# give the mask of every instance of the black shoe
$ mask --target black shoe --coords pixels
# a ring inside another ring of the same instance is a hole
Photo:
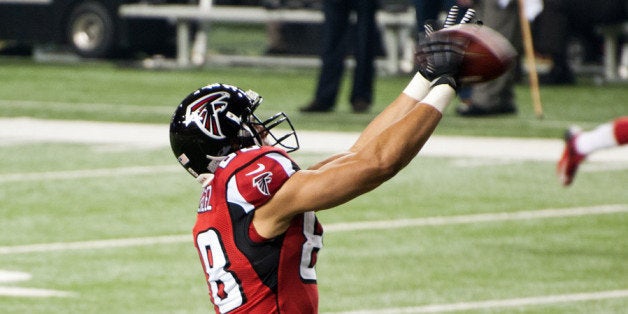
[[[333,109],[330,107],[325,107],[320,104],[316,102],[312,102],[307,105],[308,106],[302,107],[298,111],[305,113],[325,112],[329,112]]]
[[[368,113],[370,109],[372,103],[360,100],[355,100],[357,101],[352,102],[352,109],[354,113]]]
[[[548,73],[546,74],[542,74],[538,76],[538,80],[541,85],[556,86],[575,85],[575,78],[570,74],[558,74]]]
[[[463,104],[456,108],[456,113],[461,116],[466,117],[475,117],[495,115],[514,114],[517,112],[516,106],[511,103],[507,103],[490,109],[485,109],[474,104],[470,103],[471,104]]]
[[[271,47],[267,49],[266,50],[264,53],[266,55],[285,55],[289,53],[288,49],[281,47]]]
[[[574,85],[576,82],[574,75],[568,65],[554,65],[548,73],[538,75],[539,84],[544,85],[552,85],[556,86],[567,85]]]

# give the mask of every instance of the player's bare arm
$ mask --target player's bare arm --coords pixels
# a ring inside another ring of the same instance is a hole
[[[376,136],[380,135],[382,131],[397,121],[411,110],[418,104],[418,100],[402,93],[387,107],[375,118],[369,124],[361,134],[352,147],[346,152],[339,153],[331,156],[307,168],[310,170],[318,169],[332,161],[356,151],[365,144]],[[429,89],[429,81],[422,79],[421,82],[423,91],[425,95]]]
[[[296,173],[286,182],[270,201],[256,211],[253,222],[258,233],[267,238],[271,238],[284,232],[293,216],[302,212],[328,209],[348,201],[375,188],[392,177],[412,160],[416,156],[436,127],[443,114],[431,105],[419,103],[409,97],[402,95],[397,100],[402,106],[413,103],[413,107],[409,112],[373,137],[363,137],[353,146],[351,151],[313,170],[303,170]],[[455,94],[454,89],[446,85],[444,93],[448,94],[447,103]]]
[[[404,93],[402,93],[374,119],[369,124],[361,134],[356,142],[349,150],[350,151],[354,152],[374,138],[382,133],[386,129],[403,117],[417,105],[419,100],[411,97]],[[423,94],[426,94],[429,89],[429,81],[422,79],[425,84],[421,87],[424,91]]]

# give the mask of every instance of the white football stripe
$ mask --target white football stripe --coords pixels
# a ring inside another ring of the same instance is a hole
[[[624,213],[628,212],[628,205],[620,204],[615,205],[606,205],[587,207],[580,207],[561,209],[552,209],[512,212],[505,212],[478,214],[471,215],[449,216],[381,221],[355,222],[341,223],[331,224],[324,228],[326,232],[343,231],[372,230],[377,229],[382,230],[396,228],[445,225],[460,224],[468,224],[486,222],[522,220],[545,218],[570,217],[588,215],[594,215],[620,213]]]
[[[23,297],[68,297],[75,296],[74,293],[62,291],[45,289],[26,288],[14,287],[0,287],[0,296]]]
[[[327,224],[324,228],[327,233],[367,230],[388,230],[397,228],[431,226],[503,221],[569,217],[622,213],[628,212],[628,204],[616,204],[614,205],[605,205],[559,209],[532,210],[528,211],[490,213],[470,215],[431,217],[411,219],[404,219],[381,221],[352,222]],[[97,249],[117,247],[126,247],[185,242],[192,241],[191,235],[172,235],[165,236],[119,239],[50,243],[0,247],[0,255],[41,252],[86,249]]]
[[[167,173],[182,172],[182,168],[174,163],[174,165],[125,167],[115,168],[93,169],[80,170],[60,171],[25,173],[20,173],[0,174],[0,183],[5,182],[37,181],[44,180],[53,180],[74,179],[100,177],[115,177],[125,175],[138,175],[158,173],[162,174]]]
[[[0,118],[0,145],[14,145],[18,143],[43,142],[83,143],[105,145],[126,145],[130,148],[161,148],[169,146],[168,125],[81,121],[49,120],[29,118]],[[564,143],[559,139],[477,137],[454,136],[432,136],[421,151],[422,156],[484,158],[518,160],[557,161],[562,151]],[[297,132],[301,143],[301,152],[334,153],[348,149],[360,135],[355,132],[330,132],[301,130]],[[628,161],[628,144],[624,146],[597,152],[588,158],[588,162],[624,162]]]
[[[386,313],[390,314],[405,313],[436,313],[487,309],[521,307],[526,306],[543,305],[559,303],[589,301],[607,299],[624,298],[628,297],[628,290],[612,290],[596,292],[540,296],[534,297],[483,301],[428,305],[423,306],[400,308],[390,308],[374,310],[363,310],[344,312],[333,312],[336,314],[373,314]]]

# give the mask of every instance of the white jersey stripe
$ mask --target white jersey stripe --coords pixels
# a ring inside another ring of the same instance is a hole
[[[279,153],[270,153],[265,155],[266,156],[276,161],[281,165],[288,176],[289,177],[293,175],[296,171],[293,167],[293,164],[291,160],[285,156]]]
[[[245,200],[245,199],[240,193],[237,184],[236,177],[235,175],[230,178],[227,184],[227,203],[234,203],[240,205],[244,210],[246,214],[254,210],[254,206]]]

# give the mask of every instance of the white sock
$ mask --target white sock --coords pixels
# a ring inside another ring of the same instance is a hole
[[[614,128],[613,123],[606,123],[590,131],[581,133],[576,137],[574,145],[577,152],[584,155],[587,155],[596,151],[602,149],[618,146],[614,133]]]
[[[439,111],[439,112],[443,113],[446,108],[455,96],[456,94],[455,90],[451,86],[447,84],[441,84],[432,88],[423,100],[420,101],[421,103],[429,105],[433,107]]]
[[[416,100],[419,101],[425,97],[430,89],[430,81],[424,78],[418,71],[413,78],[406,87],[403,91],[403,93]]]

